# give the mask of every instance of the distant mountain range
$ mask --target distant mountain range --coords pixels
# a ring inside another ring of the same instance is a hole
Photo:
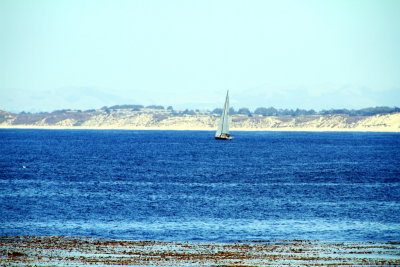
[[[61,128],[84,129],[159,129],[182,130],[212,130],[216,129],[220,111],[218,108],[212,111],[186,110],[178,111],[170,107],[165,108],[161,106],[119,105],[97,109],[83,111],[77,110],[57,110],[50,113],[28,113],[22,112],[18,114],[0,110],[0,128]],[[245,108],[236,111],[232,109],[232,130],[293,131],[381,131],[400,132],[400,108],[377,107],[360,110],[334,110],[317,112],[304,110],[279,110],[272,108],[259,108],[252,112]]]

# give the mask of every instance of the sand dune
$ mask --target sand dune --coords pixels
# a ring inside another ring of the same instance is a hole
[[[210,115],[197,115],[171,116],[167,114],[129,112],[125,114],[120,111],[117,113],[98,113],[82,118],[73,113],[62,116],[58,116],[50,114],[46,116],[31,118],[32,116],[27,119],[15,116],[5,117],[0,125],[0,128],[24,128],[47,129],[124,129],[147,130],[215,130],[217,126],[218,117]],[[251,117],[240,115],[232,116],[231,130],[234,131],[362,131],[385,132],[400,132],[400,113],[377,115],[366,117],[353,117],[346,115],[314,115],[294,117],[289,116],[273,117],[267,117],[257,116]]]

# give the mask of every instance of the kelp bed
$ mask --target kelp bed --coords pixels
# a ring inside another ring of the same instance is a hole
[[[400,265],[400,242],[327,242],[299,240],[271,241],[264,241],[260,242],[252,241],[229,243],[199,242],[132,241],[126,240],[114,240],[94,238],[54,236],[15,236],[15,237],[0,237],[0,263],[4,266],[38,265],[42,266],[87,265],[148,265],[171,266],[252,266],[269,265],[278,266],[293,265],[297,266],[358,265]]]

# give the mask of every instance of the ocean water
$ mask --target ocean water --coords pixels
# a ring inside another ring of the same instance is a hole
[[[63,235],[145,240],[208,241],[228,241],[301,239],[331,241],[377,241],[400,240],[400,133],[320,132],[234,132],[234,141],[218,141],[213,139],[213,131],[135,131],[93,130],[20,130],[2,129],[0,133],[0,235]]]

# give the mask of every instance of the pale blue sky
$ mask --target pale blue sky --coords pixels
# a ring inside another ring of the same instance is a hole
[[[63,108],[85,109],[117,104],[171,105],[177,108],[213,108],[222,106],[226,90],[230,90],[232,105],[237,108],[246,107],[273,106],[279,108],[360,108],[370,106],[400,106],[400,0],[279,0],[274,1],[262,0],[225,1],[155,0],[102,0],[84,1],[64,0],[0,0],[0,109],[14,111],[47,111]]]

